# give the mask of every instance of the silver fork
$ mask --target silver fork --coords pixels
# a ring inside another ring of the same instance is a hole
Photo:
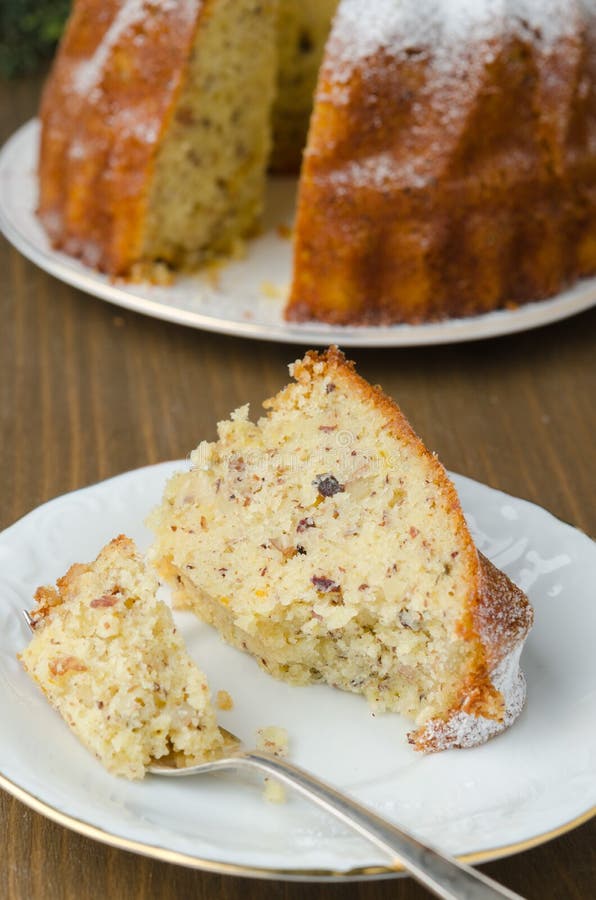
[[[390,866],[398,870],[400,862],[413,877],[434,894],[444,900],[493,900],[498,897],[513,900],[524,900],[521,896],[511,891],[469,866],[423,843],[411,834],[385,820],[374,812],[289,761],[261,750],[244,748],[240,739],[226,730],[221,729],[231,748],[225,757],[200,764],[178,768],[156,761],[148,767],[148,772],[156,776],[183,777],[230,769],[257,769],[290,786],[357,832],[389,856]],[[33,622],[28,612],[23,611],[28,626],[33,630]]]
[[[248,768],[260,770],[288,785],[330,813],[367,839],[390,857],[392,867],[398,868],[400,862],[413,877],[435,895],[446,900],[493,900],[497,898],[524,899],[471,867],[456,860],[423,843],[406,831],[388,822],[371,810],[353,800],[298,766],[272,754],[263,751],[243,748],[241,741],[225,729],[221,729],[228,740],[238,746],[223,758],[178,769],[156,761],[147,768],[151,774],[170,777],[181,777],[223,770]]]

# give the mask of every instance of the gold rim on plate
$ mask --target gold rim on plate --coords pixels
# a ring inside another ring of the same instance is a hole
[[[53,807],[17,785],[0,773],[0,787],[15,798],[36,812],[64,827],[86,837],[116,848],[143,855],[153,859],[219,874],[277,880],[300,881],[359,880],[389,878],[406,874],[403,866],[366,866],[344,870],[320,869],[284,869],[255,867],[199,857],[119,836],[69,815]],[[475,865],[489,862],[533,848],[560,836],[586,823],[596,815],[596,805],[570,821],[525,840],[478,852],[458,855],[459,861]]]
[[[11,244],[33,263],[66,284],[120,307],[151,317],[211,332],[269,341],[312,346],[326,346],[334,342],[344,347],[403,347],[458,343],[521,332],[569,318],[596,305],[596,277],[585,278],[551,298],[522,304],[514,309],[502,309],[467,317],[417,324],[398,324],[390,326],[334,326],[323,323],[292,323],[282,320],[280,300],[279,317],[253,321],[253,308],[236,308],[234,315],[223,315],[221,310],[200,306],[189,308],[176,302],[176,290],[151,289],[139,292],[131,290],[125,282],[118,282],[49,247],[45,236],[40,238],[35,213],[35,174],[39,121],[31,119],[14,132],[0,149],[0,230]],[[250,255],[245,263],[244,276],[251,270]]]

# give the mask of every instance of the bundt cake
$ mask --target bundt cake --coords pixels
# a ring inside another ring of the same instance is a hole
[[[245,406],[219,425],[219,441],[200,444],[191,456],[192,467],[169,480],[161,506],[152,513],[149,523],[156,535],[149,556],[173,589],[176,603],[189,607],[233,645],[251,653],[266,672],[297,685],[318,681],[364,695],[376,709],[400,712],[416,723],[409,740],[421,751],[477,745],[511,724],[523,707],[526,686],[519,668],[520,651],[532,621],[532,610],[522,592],[474,548],[454,487],[442,466],[416,436],[396,404],[378,388],[366,383],[335,347],[323,354],[310,352],[292,367],[296,381],[264,404],[268,414],[254,425]]]
[[[215,721],[206,680],[187,654],[167,606],[156,598],[157,579],[144,565],[132,541],[121,535],[105,547],[91,565],[75,564],[57,583],[57,588],[41,587],[36,593],[37,606],[31,615],[34,631],[32,641],[19,656],[25,668],[76,735],[111,773],[133,779],[142,778],[150,761],[170,754],[178,764],[213,758],[222,752],[223,740]]]
[[[292,286],[286,316],[292,320],[316,319],[341,324],[413,322],[474,314],[551,296],[580,277],[596,273],[596,2],[592,0],[439,0],[424,5],[417,0],[341,0],[320,73],[299,190]]]
[[[285,316],[292,321],[315,319],[336,324],[381,324],[424,321],[479,313],[551,296],[581,277],[596,273],[596,0],[368,0],[341,0],[325,47],[337,0],[77,0],[42,100],[39,215],[54,245],[113,275],[157,277],[160,266],[193,268],[214,257],[232,253],[259,225],[267,160],[277,172],[299,167],[319,61],[323,54],[299,188],[292,282]]]

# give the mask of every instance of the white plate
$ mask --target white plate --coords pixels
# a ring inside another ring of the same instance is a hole
[[[33,119],[15,133],[0,152],[0,230],[28,258],[55,277],[88,293],[122,307],[157,318],[201,329],[247,337],[312,346],[336,343],[342,346],[380,347],[426,345],[468,341],[526,330],[569,317],[596,304],[596,278],[586,280],[551,299],[478,316],[426,324],[370,327],[344,327],[310,323],[292,324],[285,322],[282,314],[291,271],[291,242],[277,233],[280,225],[290,226],[294,212],[296,179],[276,178],[269,179],[263,234],[249,243],[247,257],[219,268],[216,277],[203,275],[181,278],[167,287],[113,281],[65,254],[53,250],[35,214],[37,199],[36,169],[39,123]]]
[[[594,654],[596,546],[583,534],[535,506],[456,475],[455,481],[478,546],[527,590],[536,610],[536,623],[522,658],[528,681],[528,705],[512,729],[480,748],[424,756],[415,752],[404,739],[409,724],[397,714],[373,717],[364,699],[323,686],[293,687],[265,675],[251,658],[223,644],[215,632],[188,613],[175,613],[191,652],[207,673],[213,690],[227,689],[236,701],[233,711],[220,714],[220,722],[250,742],[257,727],[272,724],[288,727],[292,759],[448,852],[479,862],[527,848],[586,820],[596,801],[596,658]],[[381,852],[293,795],[284,806],[265,803],[261,786],[238,775],[173,781],[150,778],[136,784],[109,776],[76,740],[18,664],[15,655],[29,639],[19,610],[30,607],[34,588],[61,575],[72,562],[91,560],[106,541],[123,531],[146,547],[150,536],[141,522],[161,495],[166,477],[185,462],[151,466],[55,499],[26,516],[0,536],[0,699],[3,721],[0,733],[0,785],[35,809],[66,826],[107,843],[166,860],[215,871],[303,879],[373,877],[387,874]]]

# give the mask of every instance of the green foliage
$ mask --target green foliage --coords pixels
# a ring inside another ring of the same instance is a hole
[[[0,0],[0,77],[7,77],[35,71],[41,61],[51,55],[54,47],[60,36],[71,5],[70,0]]]

